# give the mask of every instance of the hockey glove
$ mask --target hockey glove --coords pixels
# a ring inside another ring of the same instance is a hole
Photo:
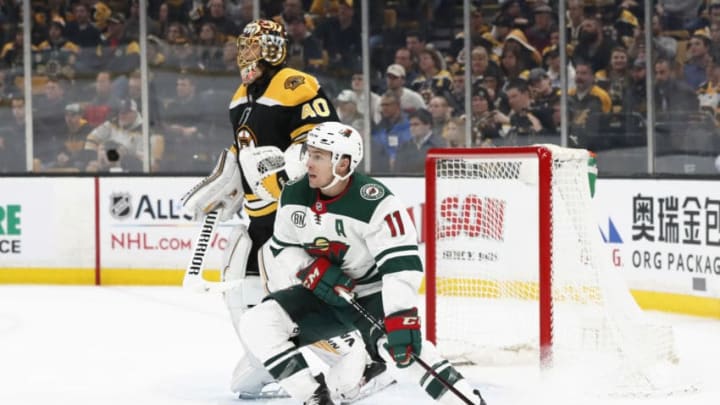
[[[312,291],[319,298],[323,301],[331,305],[338,306],[346,306],[350,304],[337,294],[336,289],[343,289],[349,292],[353,289],[355,284],[354,280],[345,275],[340,267],[333,265],[326,257],[319,257],[308,267],[297,272],[296,275],[301,281],[304,287]]]
[[[422,341],[420,327],[420,322],[417,308],[407,309],[390,315],[385,318],[385,325],[387,336],[387,341],[385,347],[394,359],[398,368],[405,368],[412,364],[414,360],[413,356],[419,356],[421,351]]]

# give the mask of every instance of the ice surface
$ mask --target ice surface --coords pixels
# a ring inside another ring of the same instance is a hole
[[[220,296],[196,294],[174,287],[86,287],[1,285],[0,290],[0,405],[196,405],[261,404],[236,400],[228,389],[230,374],[241,351]],[[674,324],[681,362],[676,380],[681,388],[690,382],[697,392],[638,398],[601,398],[587,395],[571,373],[541,377],[535,367],[466,367],[461,370],[484,394],[489,405],[560,404],[588,404],[617,405],[636,404],[683,405],[720,405],[720,321],[662,314],[649,315]],[[412,385],[398,384],[358,404],[431,404],[420,389]],[[297,404],[290,399],[267,402],[276,405]]]

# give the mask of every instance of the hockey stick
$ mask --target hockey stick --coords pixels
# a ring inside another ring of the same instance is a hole
[[[441,376],[429,365],[417,355],[415,353],[411,353],[411,355],[416,362],[432,376],[436,379],[446,388],[456,395],[460,400],[469,405],[477,405],[451,384],[451,383]],[[335,291],[338,295],[351,305],[376,328],[386,333],[387,333],[383,324],[381,323],[361,305],[357,301],[352,294],[341,288],[335,289]],[[480,399],[480,405],[486,405],[486,403],[477,389],[473,391]]]
[[[210,248],[209,244],[217,222],[219,211],[215,210],[208,213],[205,217],[199,233],[194,244],[194,248],[192,257],[186,269],[182,284],[183,288],[189,289],[198,292],[223,292],[232,289],[241,284],[243,280],[237,280],[229,282],[216,282],[208,281],[203,278],[203,266],[206,252]]]

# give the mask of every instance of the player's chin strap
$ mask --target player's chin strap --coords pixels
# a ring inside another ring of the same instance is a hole
[[[333,180],[327,185],[323,187],[320,187],[321,191],[325,191],[331,188],[337,184],[341,181],[343,181],[347,179],[351,176],[354,171],[355,170],[350,170],[345,176],[341,176],[336,173],[336,169],[337,163],[333,166]]]
[[[471,400],[456,388],[448,381],[440,375],[429,365],[417,355],[415,353],[411,353],[414,360],[429,374],[442,384],[446,388],[458,397],[460,400],[469,405],[476,405]],[[361,305],[357,301],[351,293],[341,288],[334,289],[338,295],[346,301],[376,328],[384,332],[385,332],[385,326],[381,323]],[[477,389],[473,391],[480,399],[480,405],[486,405],[486,403]]]
[[[196,239],[191,259],[186,269],[183,280],[183,288],[189,289],[198,292],[224,292],[239,286],[245,280],[236,280],[224,282],[214,282],[204,279],[203,275],[203,271],[205,256],[210,246],[211,238],[218,220],[219,211],[215,210],[208,213],[205,217],[199,233]]]

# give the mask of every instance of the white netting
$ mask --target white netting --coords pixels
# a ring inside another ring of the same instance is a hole
[[[543,322],[552,322],[552,364],[572,366],[595,364],[590,371],[612,379],[613,392],[652,392],[660,390],[652,374],[659,364],[676,362],[672,328],[648,323],[616,270],[604,266],[603,247],[593,215],[588,176],[588,151],[548,147],[552,153],[551,210],[540,213],[540,186],[544,180],[540,178],[538,154],[507,154],[453,156],[437,160],[435,182],[436,195],[434,221],[427,229],[434,229],[436,261],[428,264],[428,270],[436,273],[436,331],[439,350],[452,359],[480,364],[539,361],[540,301],[540,284],[540,232],[552,232],[551,250],[552,264],[545,270],[551,273],[553,307]],[[541,216],[550,216],[551,227],[542,229],[539,224]]]

